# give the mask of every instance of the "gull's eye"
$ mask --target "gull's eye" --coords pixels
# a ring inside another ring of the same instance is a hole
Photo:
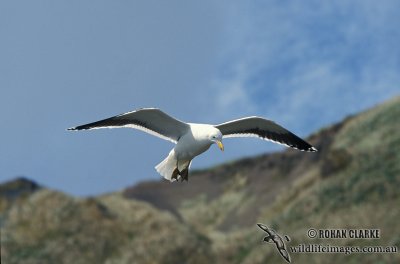
[[[213,139],[216,139],[216,136],[212,136]]]

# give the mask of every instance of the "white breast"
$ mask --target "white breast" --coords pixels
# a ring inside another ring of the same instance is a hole
[[[190,160],[207,150],[212,144],[208,137],[210,128],[214,128],[210,125],[196,124],[190,124],[190,130],[183,136],[179,140],[176,145],[174,149],[178,159],[181,160],[181,159]]]

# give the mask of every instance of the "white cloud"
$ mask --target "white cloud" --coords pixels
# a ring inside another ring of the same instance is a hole
[[[233,71],[232,76],[234,77],[227,79],[217,79],[212,83],[212,87],[217,90],[217,94],[215,102],[218,113],[218,117],[222,117],[234,114],[240,113],[242,116],[251,112],[254,111],[255,108],[247,94],[245,84],[246,86],[246,78],[248,74],[244,65],[240,65]]]
[[[250,1],[231,6],[227,29],[229,33],[226,40],[227,46],[221,58],[220,73],[213,82],[220,96],[217,102],[222,115],[237,115],[243,112],[266,116],[282,122],[303,133],[309,133],[319,127],[341,119],[346,115],[369,107],[398,93],[400,65],[399,61],[400,51],[397,46],[400,41],[399,26],[400,20],[395,11],[400,7],[398,1],[385,1],[385,4],[374,1],[339,2],[304,1],[300,2],[278,2],[254,5]]]

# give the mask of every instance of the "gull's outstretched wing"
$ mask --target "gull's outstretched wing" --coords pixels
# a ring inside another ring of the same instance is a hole
[[[170,116],[158,109],[154,108],[143,108],[145,109],[140,109],[95,122],[70,128],[67,130],[84,130],[104,128],[118,128],[123,127],[134,128],[176,143],[182,135],[186,133],[189,128],[189,125]]]
[[[294,148],[304,151],[317,151],[314,147],[294,134],[282,127],[272,121],[268,120],[258,117],[247,117],[240,119],[231,121],[214,126],[219,129],[223,135],[223,137],[258,137],[263,139],[268,140]]]

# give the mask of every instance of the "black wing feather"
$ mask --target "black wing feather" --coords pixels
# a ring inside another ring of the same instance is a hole
[[[128,127],[135,128],[174,142],[177,142],[182,135],[189,129],[189,125],[170,116],[158,109],[152,108],[148,108],[129,112],[98,121],[74,127],[67,129],[70,130],[85,130],[101,128],[107,128]]]
[[[216,126],[214,126],[220,130],[224,137],[237,137],[254,136],[259,137],[263,139],[273,141],[277,143],[283,144],[288,146],[294,148],[304,151],[317,151],[312,145],[302,139],[291,132],[270,120],[265,119],[258,117],[247,117],[241,119],[230,121]]]

